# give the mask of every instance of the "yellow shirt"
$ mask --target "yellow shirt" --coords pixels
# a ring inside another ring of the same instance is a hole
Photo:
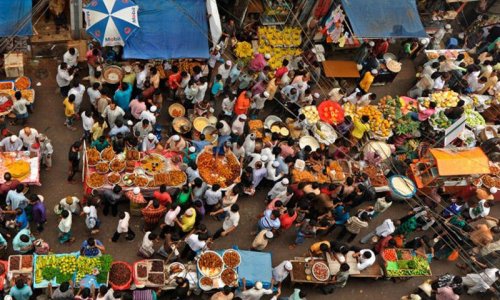
[[[366,72],[364,76],[359,85],[365,92],[368,92],[370,88],[372,83],[373,83],[375,77],[370,73],[372,72]]]
[[[102,136],[105,130],[106,128],[107,130],[108,126],[106,122],[103,122],[103,123],[102,127],[97,121],[93,126],[91,130],[92,134],[92,140],[96,140],[101,136]]]
[[[310,252],[316,255],[319,255],[323,252],[320,249],[321,244],[327,244],[329,248],[330,246],[330,242],[328,241],[320,241],[315,243],[310,246]]]
[[[359,140],[360,139],[362,138],[365,132],[370,130],[370,127],[368,123],[363,123],[359,120],[357,119],[355,119],[353,123],[354,123],[354,128],[352,132],[352,135]]]
[[[196,211],[195,213],[194,211],[193,216],[190,217],[185,215],[185,214],[181,217],[180,224],[181,222],[182,226],[181,228],[183,232],[187,232],[191,231],[194,227],[196,218]]]
[[[74,115],[75,113],[74,107],[74,103],[70,103],[69,100],[69,98],[65,98],[65,101],[64,99],[63,104],[65,108],[65,115],[66,117],[70,117]]]

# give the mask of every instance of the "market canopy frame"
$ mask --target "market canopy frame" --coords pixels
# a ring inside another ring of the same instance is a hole
[[[415,0],[342,0],[342,4],[356,37],[361,38],[369,38],[373,39],[380,38],[423,38],[428,37],[419,16]]]

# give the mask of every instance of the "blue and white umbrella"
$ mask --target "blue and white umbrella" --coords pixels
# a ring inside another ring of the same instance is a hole
[[[138,6],[132,0],[93,0],[83,9],[87,26],[87,32],[100,42],[101,46],[109,46],[124,45],[126,40],[133,32],[139,28],[138,15]]]

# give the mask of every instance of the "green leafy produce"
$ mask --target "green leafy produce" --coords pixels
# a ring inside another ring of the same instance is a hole
[[[469,109],[465,109],[466,124],[471,127],[481,126],[486,124],[485,120],[481,115],[479,112]]]
[[[398,123],[395,128],[395,133],[398,135],[410,134],[415,132],[419,129],[420,123],[411,119],[410,115],[405,115],[405,116],[399,119],[398,118]]]
[[[111,255],[103,255],[99,257],[101,265],[101,270],[106,271],[104,272],[109,272],[111,268],[111,265],[113,261],[113,259]]]
[[[452,123],[444,113],[444,111],[440,111],[439,113],[432,115],[429,119],[430,124],[435,128],[444,129],[448,128]]]
[[[49,266],[42,269],[42,278],[45,280],[50,281],[56,277],[56,275],[60,273],[58,269],[59,268],[57,268],[53,266]]]

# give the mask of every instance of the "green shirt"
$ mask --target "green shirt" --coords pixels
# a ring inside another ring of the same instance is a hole
[[[106,140],[102,143],[98,140],[96,140],[91,143],[91,147],[95,147],[96,149],[97,150],[101,152],[103,150],[109,146],[110,146],[109,142]]]
[[[185,192],[181,191],[178,195],[176,199],[176,203],[182,206],[183,205],[187,203],[190,199],[191,191],[192,191],[191,186],[187,192]]]

